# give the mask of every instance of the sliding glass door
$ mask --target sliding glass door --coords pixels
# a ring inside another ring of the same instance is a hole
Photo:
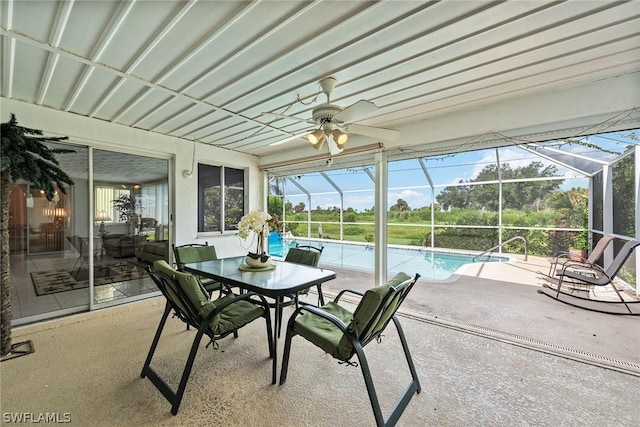
[[[88,168],[88,148],[64,144],[47,144],[52,148],[70,149],[75,152],[56,155],[62,167],[72,178],[75,184],[64,191],[57,190],[52,200],[47,200],[42,189],[34,187],[29,182],[20,182],[12,185],[10,205],[10,270],[13,282],[12,305],[14,324],[85,310],[89,307],[89,277],[82,277],[81,270],[86,263],[86,254],[72,237],[76,235],[87,236]]]
[[[92,302],[98,305],[118,303],[124,300],[138,299],[158,290],[146,273],[145,268],[151,262],[161,259],[169,261],[169,207],[168,160],[95,149],[93,153],[93,175],[94,223],[93,235],[95,257],[93,270],[94,282]]]
[[[71,149],[75,152],[57,155],[61,167],[74,181],[74,185],[56,193],[51,201],[46,199],[43,191],[27,182],[18,182],[11,186],[10,219],[10,241],[11,271],[13,283],[12,306],[15,325],[148,297],[158,291],[143,268],[156,259],[169,259],[170,237],[169,190],[168,176],[169,160],[124,153],[120,153],[68,144],[49,144],[53,148]]]

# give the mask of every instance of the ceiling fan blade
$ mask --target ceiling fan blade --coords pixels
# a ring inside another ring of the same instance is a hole
[[[305,131],[305,132],[290,136],[283,139],[270,144],[268,145],[271,146],[276,146],[298,139],[306,141],[307,141],[306,136],[307,135],[309,131]]]
[[[314,124],[316,124],[316,122],[312,120],[309,119],[309,120],[296,117],[292,116],[275,113],[269,112],[263,112],[262,115],[270,115],[274,116],[278,118],[288,119],[292,120]]]
[[[344,130],[348,133],[358,134],[375,138],[379,138],[385,140],[391,141],[397,139],[400,134],[399,130],[382,128],[364,125],[354,124],[346,125]]]
[[[373,102],[365,100],[360,100],[350,106],[345,108],[339,113],[334,116],[334,120],[344,123],[350,123],[354,122],[375,112],[378,108]]]

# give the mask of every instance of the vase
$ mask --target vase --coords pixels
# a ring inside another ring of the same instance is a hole
[[[266,267],[271,265],[271,258],[265,250],[264,245],[265,241],[264,236],[266,230],[263,226],[263,231],[257,233],[257,243],[256,252],[249,252],[245,258],[245,262],[249,267],[259,268]]]
[[[250,267],[257,268],[261,268],[266,267],[271,265],[271,258],[267,253],[259,254],[249,252],[245,258],[245,263]]]

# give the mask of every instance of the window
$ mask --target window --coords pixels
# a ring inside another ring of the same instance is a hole
[[[226,231],[237,229],[236,225],[245,212],[244,204],[245,170],[231,168],[198,164],[198,232]]]

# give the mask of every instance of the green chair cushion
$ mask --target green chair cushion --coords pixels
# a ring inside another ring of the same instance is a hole
[[[211,301],[203,290],[197,279],[191,274],[177,271],[172,268],[164,260],[154,261],[153,269],[171,276],[176,276],[179,285],[187,297],[194,308],[200,315],[204,319],[217,307],[223,302],[236,296],[232,294],[228,294],[221,298]],[[264,309],[245,300],[239,300],[222,309],[220,313],[216,314],[209,324],[212,331],[216,334],[223,334],[243,326],[263,315]],[[188,312],[180,302],[180,298],[175,298],[177,305],[184,311]]]
[[[334,357],[340,360],[348,360],[352,355],[350,348],[347,349],[339,347],[343,334],[341,330],[328,320],[312,313],[306,313],[301,316],[297,316],[293,326],[295,332],[304,338],[313,343]],[[329,302],[321,308],[328,313],[333,315],[341,320],[347,325],[351,322],[353,314],[348,310],[341,306],[333,302]]]
[[[223,334],[238,329],[256,319],[264,314],[264,309],[245,300],[239,300],[222,309],[222,310],[210,323],[210,327],[215,334]],[[235,297],[233,294],[228,294],[223,297],[213,301],[210,301],[202,307],[201,315],[205,317],[222,302]]]
[[[324,305],[321,309],[340,319],[347,325],[347,329],[362,343],[366,343],[369,339],[386,326],[387,322],[397,309],[397,303],[393,303],[382,313],[381,305],[390,288],[398,285],[412,277],[404,273],[399,273],[384,285],[375,287],[366,291],[359,304],[353,313],[333,302]],[[354,349],[349,339],[331,322],[312,313],[307,313],[297,317],[294,323],[294,331],[336,358],[340,360],[348,360],[354,355]]]
[[[384,326],[389,317],[394,313],[397,307],[391,305],[386,313],[378,313],[378,319],[372,319],[372,317],[380,307],[380,305],[392,286],[396,286],[411,278],[407,273],[399,273],[386,283],[386,284],[367,290],[354,313],[354,321],[349,325],[349,329],[360,341],[367,341],[369,337],[378,331],[377,326]],[[389,310],[393,312],[388,316]],[[368,325],[372,328],[366,330]]]
[[[183,265],[189,263],[204,261],[213,260],[217,259],[217,254],[214,246],[187,246],[183,247],[177,247],[173,250],[176,257],[176,261],[179,265]]]
[[[296,248],[290,248],[285,258],[285,261],[294,263],[307,265],[316,267],[319,261],[321,253],[316,251],[302,249]]]
[[[222,286],[221,282],[216,281],[213,279],[208,278],[200,276],[199,277],[200,281],[207,291],[211,292],[215,291],[220,290]]]
[[[182,311],[186,313],[190,313],[192,311],[187,309],[178,295],[177,290],[173,287],[175,286],[173,281],[169,281],[166,285],[167,285],[167,291],[172,302]],[[175,276],[176,272],[165,260],[157,260],[153,262],[153,270],[159,272],[163,273],[170,277]]]

